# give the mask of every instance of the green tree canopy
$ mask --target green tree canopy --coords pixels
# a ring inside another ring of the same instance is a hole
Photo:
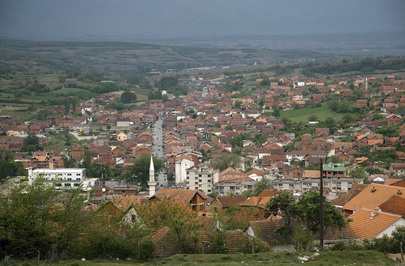
[[[230,153],[224,153],[219,156],[212,159],[211,162],[211,166],[215,169],[219,169],[217,170],[222,171],[230,167],[237,169],[241,167],[242,165],[242,160],[240,156],[236,154]]]
[[[1,252],[6,251],[8,255],[12,255],[14,258],[27,259],[35,258],[44,259],[53,251],[60,257],[69,253],[76,245],[81,236],[82,230],[86,223],[84,221],[86,217],[82,215],[81,210],[84,199],[75,189],[66,194],[63,202],[57,200],[58,191],[57,193],[53,186],[45,185],[39,179],[32,184],[22,183],[17,186],[11,186],[7,196],[0,195],[0,224],[4,226],[0,234],[5,246],[0,247]]]
[[[121,94],[120,101],[123,103],[131,103],[136,102],[137,98],[137,95],[134,93],[127,91],[126,91]]]
[[[134,182],[141,183],[141,186],[146,187],[149,179],[149,175],[150,159],[151,155],[149,154],[142,154],[142,155],[135,159],[134,164],[130,171],[126,172],[125,178],[129,181]],[[155,175],[156,175],[162,170],[164,166],[164,162],[163,160],[159,158],[154,156],[153,158],[153,162],[155,170]]]
[[[296,217],[300,222],[303,227],[309,230],[314,233],[318,233],[320,229],[320,192],[316,191],[311,192],[303,195],[297,203],[296,206]],[[330,227],[339,229],[339,230],[345,227],[345,221],[343,215],[335,209],[335,207],[328,202],[324,196],[323,199],[324,221],[324,228]]]
[[[32,152],[44,149],[40,146],[39,139],[36,134],[29,134],[23,141],[21,148],[22,151],[31,152]]]

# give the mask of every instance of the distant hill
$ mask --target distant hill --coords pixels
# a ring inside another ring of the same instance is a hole
[[[201,48],[181,46],[171,46],[151,44],[115,42],[48,42],[32,41],[0,40],[0,67],[6,67],[21,71],[44,71],[48,70],[57,71],[72,68],[85,69],[89,71],[96,71],[114,73],[121,71],[133,71],[137,69],[143,73],[151,70],[162,71],[169,69],[181,70],[193,68],[212,67],[225,68],[229,66],[236,66],[260,64],[269,64],[293,62],[300,62],[335,59],[337,55],[300,50],[245,49]],[[35,68],[32,67],[35,61]]]

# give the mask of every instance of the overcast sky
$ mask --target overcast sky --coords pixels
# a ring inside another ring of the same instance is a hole
[[[5,39],[11,38],[37,40],[119,40],[126,41],[131,40],[188,37],[208,37],[246,35],[297,35],[334,33],[385,32],[405,32],[405,0],[281,0],[144,0],[0,0],[0,38]]]

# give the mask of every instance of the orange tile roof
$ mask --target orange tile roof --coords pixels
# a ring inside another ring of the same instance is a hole
[[[352,228],[352,229],[357,239],[369,239],[375,237],[388,227],[396,222],[403,217],[399,215],[393,214],[383,212],[373,211],[369,209],[365,209],[361,208],[349,217],[353,220],[347,224]],[[372,219],[372,215],[375,215]]]
[[[391,197],[390,198],[379,206],[382,211],[394,214],[400,215],[403,217],[405,217],[405,198],[402,196],[395,195]]]
[[[302,178],[320,178],[320,171],[318,170],[304,170],[302,174]]]
[[[249,171],[245,173],[247,174],[245,175],[249,175],[247,176],[254,174],[258,175],[259,176],[264,176],[265,172],[262,171],[258,169],[254,168]]]
[[[370,184],[364,189],[356,196],[342,207],[342,209],[354,211],[360,209],[360,208],[375,209],[384,202],[392,196],[397,194],[398,190],[405,196],[405,188],[378,184]]]
[[[240,203],[239,206],[244,207],[250,207],[254,206],[261,207],[265,207],[268,202],[270,201],[271,197],[254,197],[256,196],[248,198],[246,201]]]
[[[394,179],[388,178],[390,179],[386,179],[385,185],[393,185],[394,183],[398,183],[396,182],[403,180],[401,179]]]
[[[353,184],[351,188],[347,193],[342,195],[337,198],[332,200],[331,203],[331,204],[339,206],[343,206],[344,205],[356,196],[365,188],[369,185],[366,184]]]

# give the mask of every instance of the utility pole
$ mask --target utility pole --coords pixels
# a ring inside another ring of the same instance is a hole
[[[320,162],[320,251],[323,251],[324,233],[324,217],[323,200],[324,202],[323,193],[323,160],[321,157]]]

